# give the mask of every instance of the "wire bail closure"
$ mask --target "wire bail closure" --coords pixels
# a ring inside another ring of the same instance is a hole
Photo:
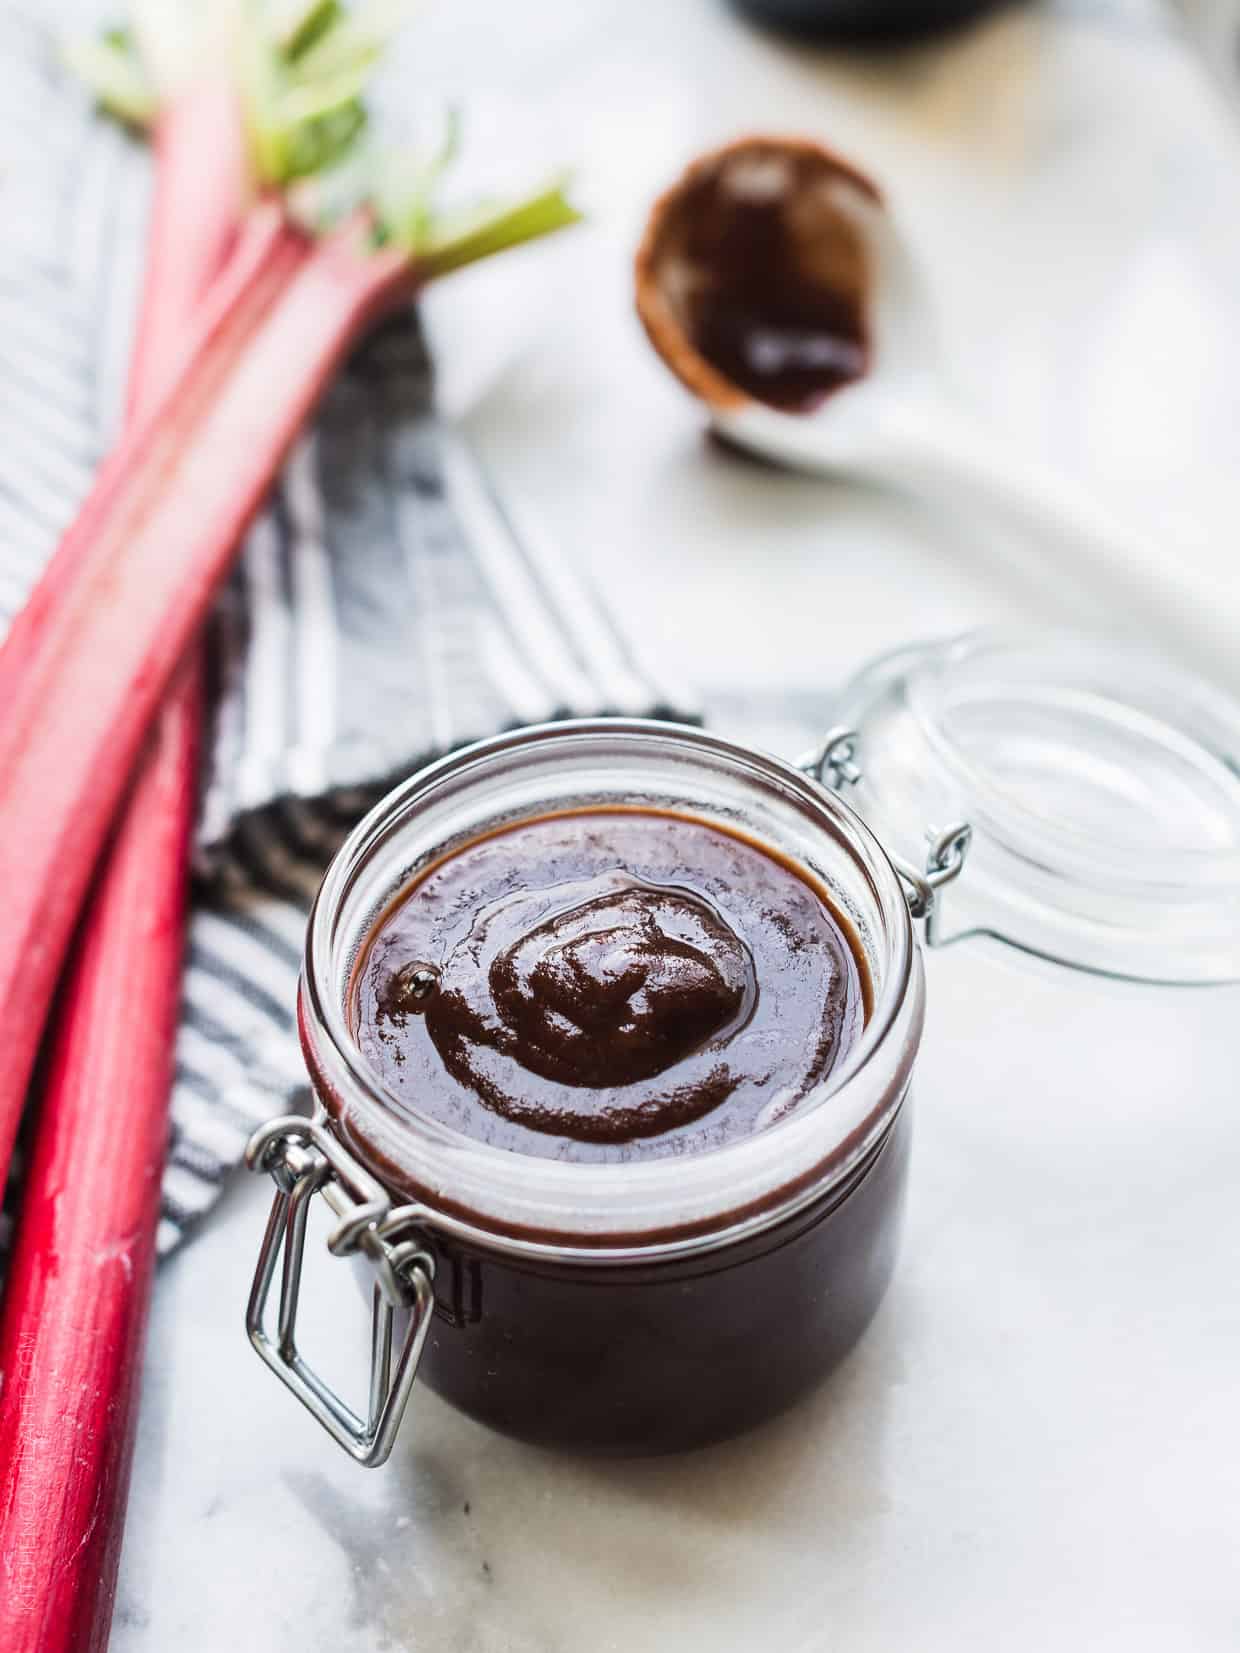
[[[941,889],[958,877],[965,864],[972,838],[972,826],[967,822],[959,822],[929,835],[926,862],[921,871],[888,851],[888,855],[905,888],[906,901],[913,920],[924,920],[924,938],[926,946],[940,946],[957,937],[946,938],[942,932],[942,904],[938,897]],[[799,761],[797,767],[826,789],[839,795],[862,780],[863,772],[858,761],[859,731],[841,724],[830,729],[817,748]]]
[[[410,1395],[433,1310],[434,1259],[409,1229],[423,1214],[418,1206],[393,1207],[383,1188],[335,1138],[320,1115],[279,1117],[256,1130],[246,1149],[248,1168],[271,1175],[277,1189],[264,1235],[246,1313],[247,1334],[258,1355],[347,1453],[363,1467],[379,1467],[389,1456]],[[369,1397],[366,1417],[359,1416],[307,1363],[297,1347],[296,1334],[309,1203],[319,1192],[338,1220],[326,1243],[333,1256],[365,1255],[374,1269]],[[278,1263],[282,1265],[275,1337],[267,1328],[267,1309]],[[395,1320],[399,1312],[409,1316],[395,1367],[392,1362]]]

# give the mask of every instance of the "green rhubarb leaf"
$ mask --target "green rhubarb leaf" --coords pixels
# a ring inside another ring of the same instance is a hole
[[[581,215],[568,199],[563,178],[519,199],[445,208],[438,200],[441,185],[458,153],[460,126],[455,111],[448,116],[442,139],[432,150],[379,150],[367,141],[367,93],[389,45],[411,12],[415,0],[370,0],[349,6],[341,0],[237,0],[231,15],[231,57],[254,178],[260,186],[284,194],[291,211],[309,230],[320,231],[350,214],[367,213],[375,243],[401,249],[428,279],[578,222]],[[135,27],[111,30],[95,40],[73,43],[65,55],[104,108],[130,125],[150,126],[158,111],[160,95],[171,96],[204,51],[218,42],[221,12],[205,17],[180,0],[131,0]]]
[[[294,62],[299,73],[315,77],[332,75],[352,69],[375,66],[405,25],[416,8],[418,0],[371,0],[347,8],[335,4],[331,19],[318,29],[304,47],[287,54],[289,61]]]
[[[418,244],[409,249],[416,263],[431,279],[581,222],[583,216],[567,196],[567,177],[560,178],[528,196],[513,201],[486,203],[464,212],[432,217]]]
[[[366,125],[367,117],[365,108],[354,100],[294,127],[289,133],[284,152],[284,163],[281,181],[287,185],[299,179],[339,166],[350,151]]]
[[[145,69],[130,30],[115,28],[96,39],[83,38],[71,40],[64,45],[63,54],[66,64],[93,95],[99,106],[123,124],[145,130],[152,124],[158,111],[159,101],[156,89]]]
[[[296,181],[340,165],[352,155],[367,124],[366,93],[389,43],[412,9],[412,0],[390,0],[347,8],[335,2],[302,5],[292,13],[274,14],[266,0],[253,0],[237,41],[238,76],[256,177],[269,188],[284,189]]]
[[[273,43],[288,61],[292,62],[316,44],[328,30],[338,23],[343,10],[338,0],[299,0],[297,4],[277,8],[272,33]]]
[[[404,250],[427,280],[580,222],[582,215],[569,199],[566,176],[561,176],[529,194],[506,200],[486,200],[465,205],[442,205],[439,199],[440,187],[460,152],[462,123],[458,111],[449,111],[440,143],[430,152],[408,149],[390,150],[367,158],[365,202],[370,213],[375,244]],[[344,203],[338,199],[335,216],[339,216]]]
[[[315,87],[298,79],[293,68],[265,34],[251,27],[238,31],[234,49],[235,69],[252,166],[256,179],[266,187],[281,189],[313,172],[338,163],[351,148],[365,124],[366,115],[358,84]]]

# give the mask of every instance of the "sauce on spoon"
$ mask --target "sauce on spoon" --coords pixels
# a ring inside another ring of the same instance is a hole
[[[638,310],[656,347],[685,383],[715,405],[732,405],[746,396],[786,412],[810,412],[837,389],[866,375],[871,357],[867,311],[870,266],[860,227],[839,203],[842,187],[877,198],[870,182],[820,147],[799,140],[747,139],[702,158],[656,206],[638,260]]]

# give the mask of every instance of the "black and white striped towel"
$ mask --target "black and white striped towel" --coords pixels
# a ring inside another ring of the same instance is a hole
[[[339,835],[381,790],[440,752],[508,725],[602,711],[660,714],[674,708],[564,565],[504,514],[463,443],[430,412],[431,371],[413,315],[386,326],[343,372],[250,540],[213,619],[211,645],[216,694],[198,844],[199,879],[191,921],[160,1245],[166,1251],[206,1213],[255,1124],[290,1105],[305,1088],[291,1019],[306,908]],[[7,234],[0,248],[0,631],[21,605],[72,514],[119,419],[142,256],[150,170],[143,150],[96,117],[61,70],[42,6],[0,1],[0,191]]]

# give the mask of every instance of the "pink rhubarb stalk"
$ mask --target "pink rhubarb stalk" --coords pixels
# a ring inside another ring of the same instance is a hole
[[[158,169],[140,317],[129,375],[127,415],[131,423],[138,408],[149,407],[176,376],[177,367],[193,336],[192,321],[212,279],[224,268],[235,245],[251,189],[239,125],[236,95],[226,81],[206,80],[180,93],[162,115],[154,133]],[[5,673],[13,673],[44,623],[44,617],[75,578],[75,558],[84,543],[79,535],[66,536],[24,608],[15,616],[4,643]],[[169,196],[176,189],[175,207]]]
[[[140,1363],[153,1267],[183,940],[187,853],[194,811],[200,699],[198,661],[192,657],[174,682],[87,910],[63,993],[0,1325],[0,1641],[8,1653],[64,1653],[107,1646],[137,1413]],[[183,92],[168,106],[156,130],[157,171],[143,303],[130,376],[131,419],[173,379],[198,304],[231,248],[246,202],[246,174],[232,90],[209,83]],[[44,581],[42,610],[76,575],[73,556],[60,556]],[[16,644],[28,659],[45,623],[27,611]]]
[[[116,449],[64,543],[75,577],[42,614],[13,671],[5,648],[0,655],[0,887],[7,893],[0,907],[0,1166],[6,1165],[46,1010],[93,869],[155,711],[238,546],[299,430],[349,348],[375,319],[413,291],[415,272],[403,254],[369,250],[365,225],[353,221],[317,243],[289,225],[275,206],[264,206],[210,296],[200,332],[173,386]]]

